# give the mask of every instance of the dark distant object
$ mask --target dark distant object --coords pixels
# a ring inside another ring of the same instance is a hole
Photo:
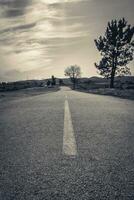
[[[71,80],[71,81],[73,84],[73,89],[75,89],[77,82],[78,79],[81,75],[81,70],[79,66],[75,65],[68,67],[65,69],[65,76],[69,76]]]
[[[59,79],[59,84],[60,86],[63,85],[63,80],[61,79]]]
[[[48,88],[51,84],[50,80],[48,80],[47,82],[47,86]]]
[[[52,74],[51,80],[52,78],[52,83],[51,81],[53,87],[54,86],[56,85],[56,79]]]
[[[108,24],[104,37],[100,36],[98,40],[95,40],[95,45],[96,43],[97,48],[100,52],[102,57],[103,57],[99,64],[94,63],[96,67],[99,71],[100,75],[102,75],[105,77],[110,78],[110,88],[114,88],[114,79],[116,75],[127,75],[131,74],[130,70],[127,66],[128,63],[133,60],[134,44],[133,37],[134,31],[134,27],[131,27],[131,25],[128,25],[126,20],[123,18],[118,21],[113,19],[110,23],[109,21]]]
[[[7,88],[6,87],[6,82],[2,82],[1,84],[3,89]]]

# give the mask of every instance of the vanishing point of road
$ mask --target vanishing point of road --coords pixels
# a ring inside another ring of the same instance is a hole
[[[134,125],[134,101],[107,96],[95,95],[71,90],[63,86],[59,91],[13,100],[1,101],[0,106],[0,199],[4,200],[134,200]]]

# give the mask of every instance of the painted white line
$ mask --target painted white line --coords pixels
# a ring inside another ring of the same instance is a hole
[[[65,103],[64,119],[64,127],[63,142],[63,154],[67,155],[68,156],[76,156],[77,154],[77,149],[76,142],[74,134],[73,126],[72,124],[71,115],[69,107],[68,101],[66,98]]]

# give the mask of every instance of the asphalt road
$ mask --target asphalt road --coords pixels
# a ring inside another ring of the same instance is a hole
[[[0,200],[134,200],[134,128],[133,124],[134,116],[134,101],[122,99],[106,96],[102,96],[73,91],[67,88],[61,88],[60,91],[35,96],[4,101],[0,101]]]

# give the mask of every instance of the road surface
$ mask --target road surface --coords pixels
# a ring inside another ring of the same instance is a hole
[[[134,101],[107,96],[102,96],[73,91],[68,88],[63,88],[58,91],[36,96],[4,101],[0,101],[0,199],[3,200],[90,200],[134,200],[134,128],[133,124],[134,116]]]

